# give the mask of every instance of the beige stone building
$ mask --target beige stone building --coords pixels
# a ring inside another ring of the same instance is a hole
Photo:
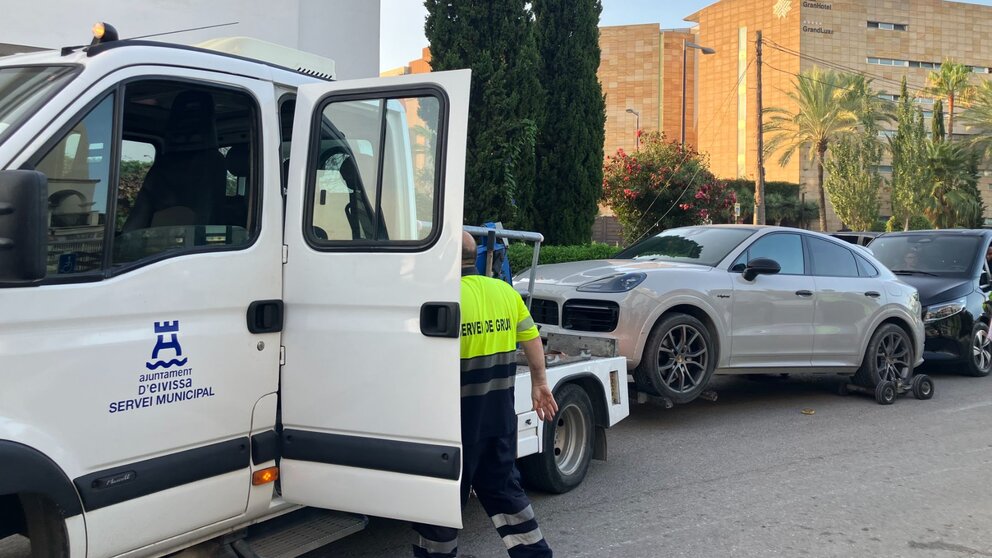
[[[598,74],[606,99],[606,123],[604,151],[606,155],[613,155],[619,147],[629,152],[636,150],[638,123],[642,131],[662,131],[671,140],[680,140],[682,129],[682,115],[683,41],[696,42],[691,29],[660,30],[657,24],[600,27],[601,61]],[[697,116],[695,98],[697,50],[689,47],[686,51],[686,144],[695,145]]]
[[[792,86],[796,74],[815,66],[843,71],[863,73],[874,79],[873,87],[892,100],[898,97],[900,80],[905,76],[911,91],[921,92],[927,85],[927,75],[948,58],[973,67],[973,81],[992,78],[992,7],[938,0],[721,0],[685,18],[698,25],[694,28],[698,43],[716,49],[716,55],[700,57],[698,67],[699,149],[710,154],[712,167],[718,177],[755,177],[757,136],[755,38],[757,30],[763,34],[763,105],[793,109],[785,94]],[[805,156],[795,158],[786,168],[779,165],[775,155],[766,162],[766,179],[800,183],[807,192],[807,199],[815,199],[816,167]],[[988,210],[992,208],[992,181],[984,176],[980,186]],[[842,226],[828,204],[828,224],[833,230]],[[967,134],[963,124],[956,121],[954,133]],[[920,105],[926,112],[932,101],[923,100]],[[890,207],[883,202],[882,213],[887,215]],[[883,164],[883,178],[892,169]]]

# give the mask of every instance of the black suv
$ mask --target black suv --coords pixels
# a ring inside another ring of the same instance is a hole
[[[868,246],[876,258],[907,283],[919,290],[926,333],[924,359],[929,363],[964,363],[963,373],[974,376],[987,376],[992,370],[992,341],[989,337],[989,294],[992,290],[992,279],[986,257],[992,238],[992,230],[930,230],[888,233],[875,238]]]

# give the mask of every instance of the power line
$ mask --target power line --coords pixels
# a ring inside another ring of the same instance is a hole
[[[820,65],[869,78],[875,81],[901,87],[901,81],[889,78],[861,70],[856,69],[839,63],[819,58],[793,50],[778,44],[770,40],[766,40],[770,47],[780,52],[819,64]],[[920,87],[916,86],[910,86],[907,78],[907,89],[916,93],[920,93],[924,96],[930,96],[928,89],[924,86]]]
[[[633,243],[637,243],[662,222],[674,208],[678,206],[682,198],[691,186],[698,175],[702,171],[703,167],[701,164],[687,182],[686,186],[679,196],[662,216],[642,233]],[[729,106],[729,102],[746,76],[748,71],[754,62],[754,60],[750,61],[741,73],[737,81],[723,102],[718,117],[710,120],[703,131],[708,132],[713,123],[722,119]],[[676,169],[674,169],[671,176],[666,184],[666,188],[671,182],[678,170],[690,158],[690,153],[686,153],[686,156]],[[640,224],[641,220],[647,213],[660,196],[663,190],[661,188],[655,198],[638,220],[635,227]],[[697,143],[699,136],[702,134],[697,134]]]

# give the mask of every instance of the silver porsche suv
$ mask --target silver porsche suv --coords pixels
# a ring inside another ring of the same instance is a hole
[[[620,354],[628,358],[638,389],[682,403],[695,399],[704,389],[713,374],[794,373],[800,372],[851,375],[854,382],[873,389],[882,380],[908,379],[922,359],[924,332],[918,293],[873,258],[868,250],[816,233],[792,228],[726,225],[670,229],[626,249],[613,259],[538,266],[531,311],[543,334],[559,331],[617,338]],[[529,272],[519,273],[515,286],[524,293]]]

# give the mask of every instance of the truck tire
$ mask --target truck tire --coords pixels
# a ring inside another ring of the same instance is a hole
[[[559,410],[553,420],[544,422],[543,443],[542,452],[525,457],[519,460],[518,464],[525,481],[533,487],[550,493],[561,494],[570,491],[581,483],[586,475],[593,451],[594,428],[592,404],[588,395],[582,388],[574,384],[566,384],[559,389],[555,395]]]
[[[687,314],[675,313],[663,317],[655,326],[647,340],[641,360],[634,374],[637,388],[654,395],[663,396],[678,404],[687,403],[697,398],[706,388],[715,368],[716,357],[710,331],[701,321]]]
[[[884,324],[875,331],[867,347],[862,364],[853,379],[854,383],[870,389],[875,389],[878,384],[883,381],[899,382],[908,380],[913,376],[914,362],[914,355],[913,346],[908,334],[899,326],[890,323]]]
[[[49,499],[43,496],[34,494],[22,494],[20,498],[24,513],[27,530],[27,537],[29,538],[32,558],[68,558],[69,554],[68,538],[63,517],[57,506]]]

